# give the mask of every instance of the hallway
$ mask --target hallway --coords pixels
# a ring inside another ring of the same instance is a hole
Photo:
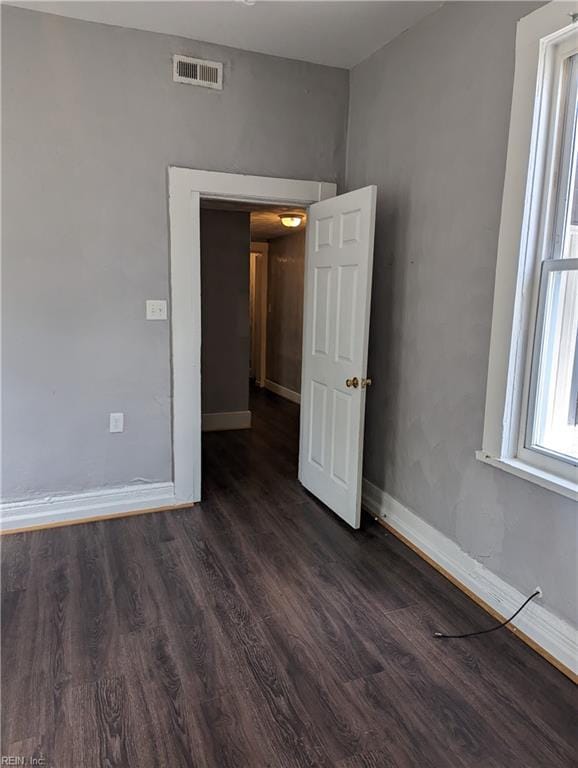
[[[303,490],[297,480],[298,407],[264,390],[252,395],[253,429],[204,434],[204,503],[191,509],[8,536],[2,540],[2,754],[44,757],[52,768],[185,768],[271,768],[317,766],[345,768],[515,768],[567,768],[575,762],[577,687],[506,631],[467,641],[434,641],[433,630],[482,628],[492,623],[487,615],[408,548],[369,518],[358,533],[347,528]]]

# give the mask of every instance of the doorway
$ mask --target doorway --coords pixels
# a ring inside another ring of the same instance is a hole
[[[367,355],[377,187],[370,186],[337,196],[334,184],[244,176],[169,168],[169,202],[171,245],[171,314],[173,381],[173,443],[175,499],[186,502],[201,500],[201,198],[248,203],[308,207],[309,229],[306,251],[303,329],[302,394],[299,454],[299,481],[353,527],[359,527],[360,517],[364,419],[366,391],[372,380],[367,375]],[[249,331],[243,320],[249,346]],[[219,352],[226,359],[226,347]]]
[[[305,258],[307,217],[305,208],[275,207],[259,209],[251,212],[250,302],[251,360],[251,381],[254,386],[263,387],[295,403],[300,403],[302,354],[303,316]]]
[[[202,304],[201,397],[203,432],[250,429],[252,425],[250,398],[256,389],[266,389],[295,403],[300,402],[306,219],[306,209],[294,206],[272,206],[261,204],[200,198],[201,287]]]
[[[170,259],[173,415],[172,424],[174,497],[176,504],[200,501],[202,496],[201,445],[201,313],[200,231],[201,199],[306,207],[312,204],[336,196],[335,183],[239,175],[174,167],[169,167]]]

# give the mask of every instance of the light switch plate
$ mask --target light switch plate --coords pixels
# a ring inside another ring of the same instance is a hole
[[[109,413],[109,433],[119,433],[124,431],[124,413]]]
[[[167,300],[146,300],[146,320],[167,320]]]

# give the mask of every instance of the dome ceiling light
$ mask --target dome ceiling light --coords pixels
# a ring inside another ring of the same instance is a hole
[[[288,213],[279,214],[279,217],[284,227],[291,228],[296,228],[300,226],[304,219],[304,214],[290,212]]]

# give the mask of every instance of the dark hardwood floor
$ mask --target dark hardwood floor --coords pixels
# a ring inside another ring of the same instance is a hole
[[[299,766],[335,766],[339,768],[489,768],[577,766],[577,687],[506,631],[466,641],[434,641],[432,630],[488,627],[489,617],[414,553],[368,518],[362,530],[354,533],[308,495],[296,480],[298,424],[297,407],[266,392],[254,396],[254,428],[249,431],[204,435],[204,503],[196,508],[9,536],[2,540],[2,755],[45,756],[45,766],[56,768],[179,768],[291,768]]]

